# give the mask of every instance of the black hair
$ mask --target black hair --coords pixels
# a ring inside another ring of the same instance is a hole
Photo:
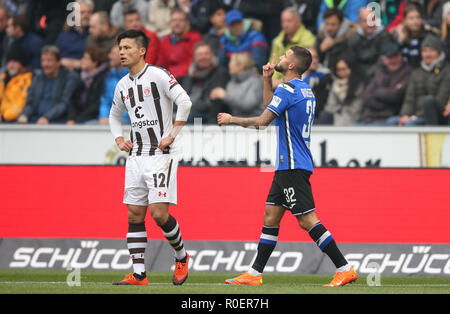
[[[132,14],[139,14],[139,13],[136,9],[132,8],[127,9],[129,10],[125,10],[124,15],[124,16]]]
[[[149,43],[149,39],[143,31],[139,30],[131,29],[132,30],[127,30],[119,34],[116,41],[119,45],[121,40],[127,38],[131,38],[135,40],[139,48],[145,48],[147,54],[147,51]],[[146,55],[145,53],[144,57],[144,59]]]
[[[309,50],[303,47],[298,46],[294,46],[289,49],[293,51],[293,56],[297,59],[295,72],[296,71],[299,75],[301,75],[308,70],[312,62],[312,56]]]
[[[220,1],[218,2],[212,2],[210,6],[207,11],[208,16],[210,17],[218,11],[220,10],[224,10],[225,12],[229,11],[229,6],[226,5]]]
[[[336,8],[330,8],[332,9],[328,9],[324,12],[323,17],[324,20],[332,16],[336,16],[342,24],[343,18],[344,20],[344,15],[342,11]]]

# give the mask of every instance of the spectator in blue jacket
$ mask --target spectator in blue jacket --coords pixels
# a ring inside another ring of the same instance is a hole
[[[109,122],[109,115],[112,103],[115,90],[117,84],[121,78],[128,74],[128,69],[122,66],[120,61],[119,50],[117,45],[113,47],[108,55],[110,65],[110,69],[105,79],[104,86],[104,91],[100,99],[99,113],[98,120],[98,124],[103,125],[107,125]],[[122,123],[129,123],[130,119],[126,110],[122,118]],[[97,122],[96,120],[92,125]]]
[[[244,19],[242,13],[238,10],[227,11],[226,18],[227,29],[221,39],[219,54],[218,55],[220,64],[226,67],[232,54],[240,52],[245,52],[250,54],[254,62],[255,66],[261,74],[262,66],[267,62],[269,46],[263,34],[252,27],[252,21],[248,19]]]
[[[81,63],[86,47],[86,42],[89,35],[89,22],[94,10],[94,4],[92,0],[76,0],[80,7],[80,25],[69,26],[66,22],[62,30],[59,34],[54,44],[60,49],[62,58],[61,63],[62,65],[71,71],[80,69]]]
[[[12,17],[8,22],[10,29],[10,35],[12,39],[12,43],[11,46],[20,46],[26,51],[30,61],[30,66],[32,70],[41,68],[40,63],[40,58],[41,50],[45,44],[45,40],[35,33],[29,30],[28,22],[26,16],[22,15],[17,15]]]
[[[60,64],[61,57],[59,49],[55,46],[44,46],[42,49],[41,58],[42,70],[36,70],[33,76],[31,85],[29,88],[25,107],[17,122],[25,124],[26,123],[46,124],[53,123],[64,123],[70,99],[79,81],[79,75],[75,72],[70,72]]]
[[[344,15],[344,17],[354,23],[358,23],[359,16],[359,12],[360,8],[364,7],[371,1],[363,0],[322,0],[322,3],[320,7],[319,14],[317,20],[317,30],[319,30],[320,26],[323,22],[323,15],[327,9],[331,9],[336,8],[342,11]]]

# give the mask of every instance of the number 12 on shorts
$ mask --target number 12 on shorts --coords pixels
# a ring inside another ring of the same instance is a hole
[[[168,186],[167,178],[165,173],[158,173],[160,174],[155,173],[154,175],[153,173],[154,184],[155,188],[161,187],[159,188],[164,188]]]

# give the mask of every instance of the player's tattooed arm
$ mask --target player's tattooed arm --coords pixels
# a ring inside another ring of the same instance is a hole
[[[219,126],[224,125],[238,125],[246,128],[249,127],[254,127],[258,129],[263,129],[269,125],[276,117],[274,113],[266,109],[260,116],[256,117],[251,117],[247,118],[231,116],[233,115],[226,113],[219,113],[217,117],[217,121]]]

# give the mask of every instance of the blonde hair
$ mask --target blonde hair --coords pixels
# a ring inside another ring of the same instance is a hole
[[[251,56],[247,53],[235,53],[231,55],[230,61],[243,66],[244,68],[244,70],[253,69],[254,69],[254,62]]]

